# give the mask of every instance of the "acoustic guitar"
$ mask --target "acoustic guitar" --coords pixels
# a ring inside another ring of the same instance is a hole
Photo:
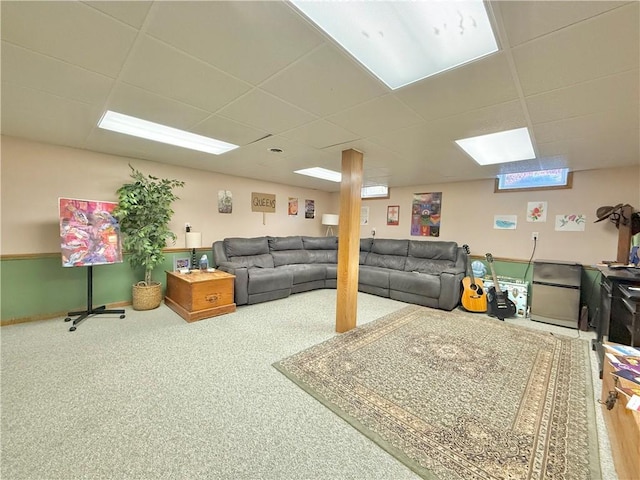
[[[475,279],[471,265],[471,261],[469,257],[470,253],[469,246],[465,244],[462,248],[463,248],[467,255],[467,269],[470,273],[470,276],[463,278],[462,282],[463,290],[461,298],[461,302],[464,309],[470,312],[487,312],[487,297],[483,282],[479,279]]]
[[[486,258],[491,270],[494,286],[489,287],[487,291],[488,309],[489,316],[494,316],[503,321],[506,318],[514,316],[516,312],[516,307],[513,301],[509,299],[507,293],[501,291],[497,277],[494,268],[492,254],[487,253]]]

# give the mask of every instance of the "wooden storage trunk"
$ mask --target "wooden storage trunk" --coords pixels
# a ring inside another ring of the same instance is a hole
[[[234,302],[234,282],[235,276],[218,270],[211,272],[193,271],[187,274],[175,272],[167,272],[167,284],[165,300],[165,304],[187,321],[191,322],[236,311],[236,306]]]

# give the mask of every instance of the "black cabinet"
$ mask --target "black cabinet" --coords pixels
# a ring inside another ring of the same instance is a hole
[[[604,354],[603,343],[608,341],[625,345],[640,346],[640,290],[636,290],[640,285],[640,271],[635,273],[629,269],[610,269],[606,267],[599,268],[602,275],[600,285],[601,292],[599,317],[596,332],[597,337],[592,346],[598,353],[601,376]]]

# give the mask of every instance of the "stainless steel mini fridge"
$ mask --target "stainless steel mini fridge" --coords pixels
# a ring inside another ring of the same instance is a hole
[[[532,286],[531,319],[538,321],[570,328],[578,328],[580,309],[580,292],[582,265],[578,263],[552,260],[536,260],[534,264]]]

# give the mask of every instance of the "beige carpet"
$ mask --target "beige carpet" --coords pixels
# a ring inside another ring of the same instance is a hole
[[[590,368],[588,342],[521,327],[461,311],[447,312],[416,306],[409,306],[399,311],[303,351],[274,364],[278,370],[424,478],[457,479],[600,479],[600,472]]]

